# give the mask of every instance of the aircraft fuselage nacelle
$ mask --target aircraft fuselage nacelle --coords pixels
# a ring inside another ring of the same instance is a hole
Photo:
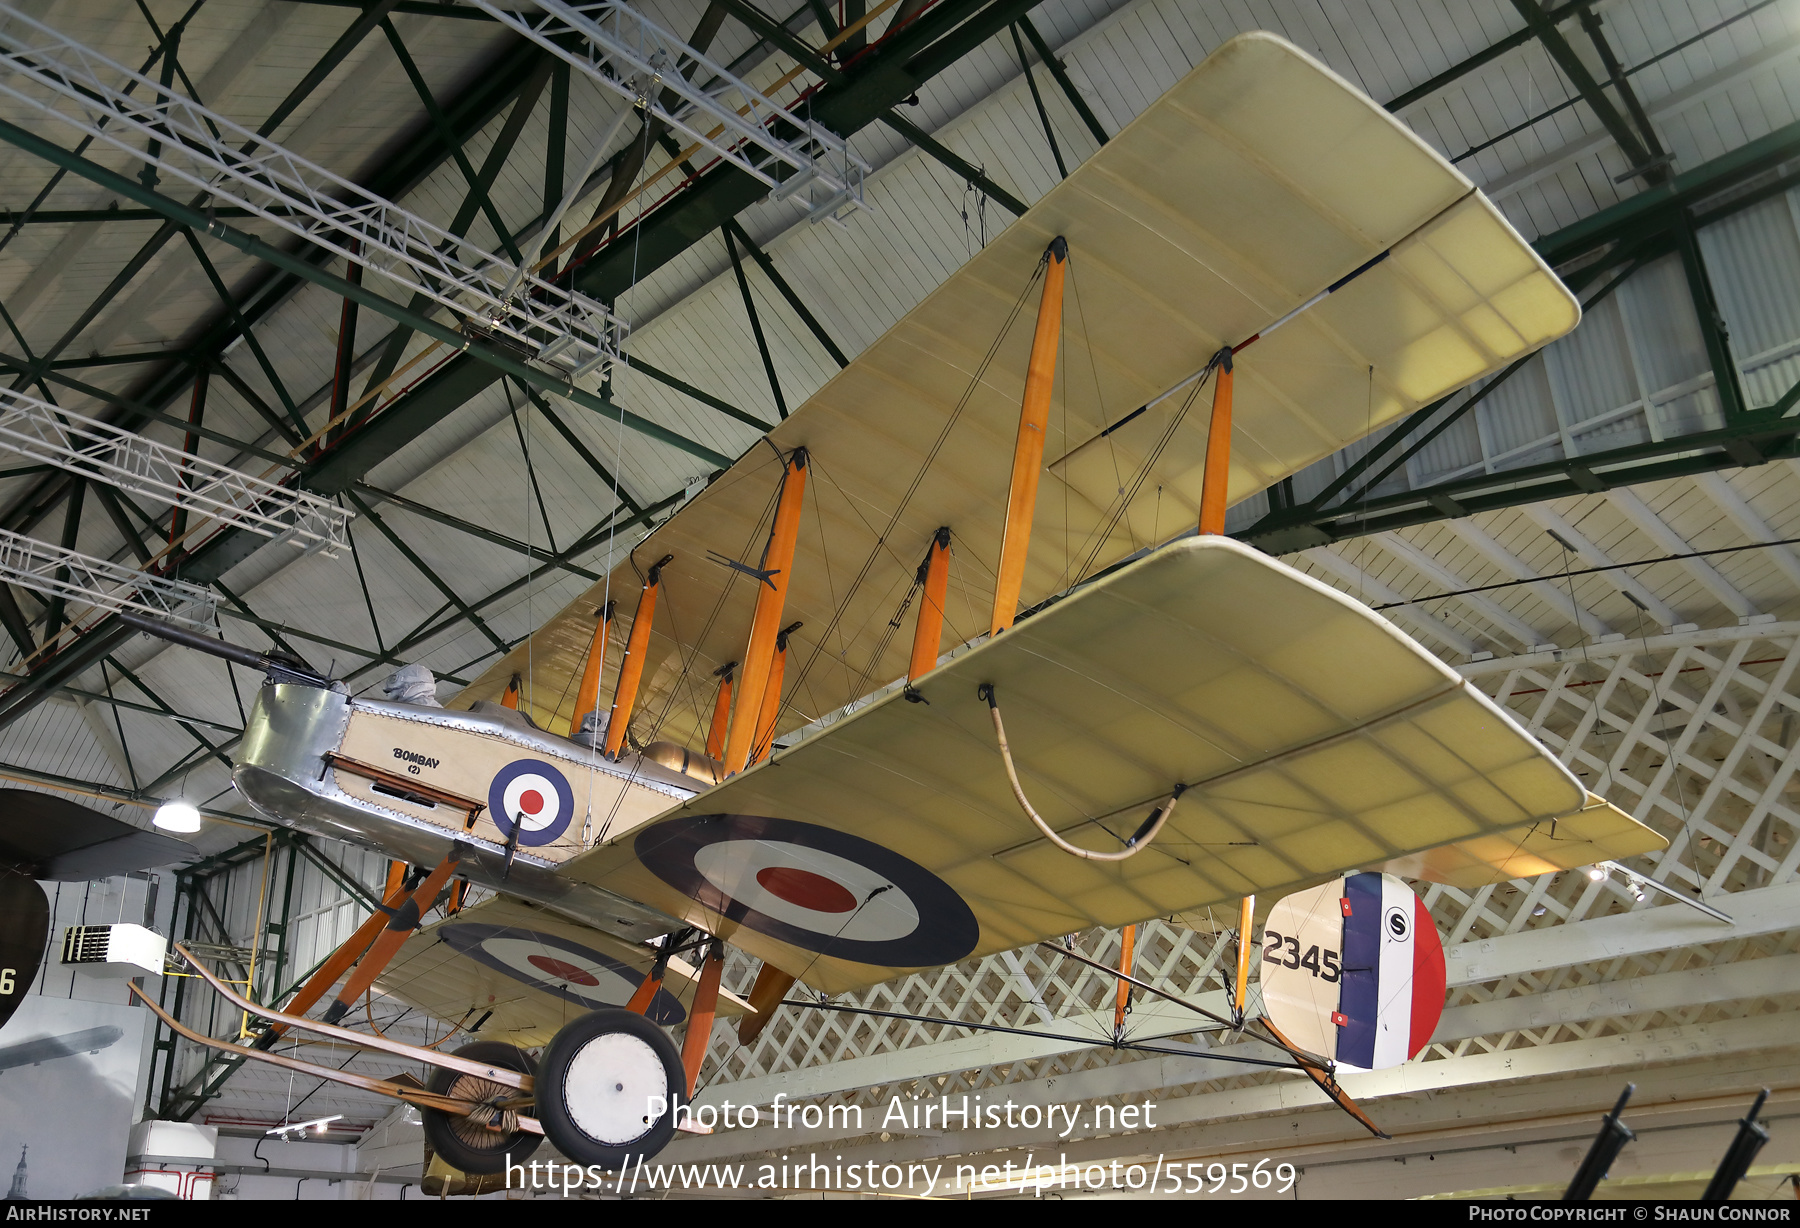
[[[633,755],[611,762],[599,750],[540,731],[518,713],[489,704],[467,711],[359,699],[322,687],[284,682],[263,685],[250,713],[233,779],[239,791],[262,815],[293,829],[357,844],[414,865],[435,865],[459,842],[465,848],[456,876],[539,904],[634,942],[676,929],[679,923],[658,911],[559,874],[561,864],[598,842],[618,837],[698,791],[694,779]]]

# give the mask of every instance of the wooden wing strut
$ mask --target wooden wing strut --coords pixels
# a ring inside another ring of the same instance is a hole
[[[673,555],[667,555],[649,569],[631,629],[625,656],[621,665],[605,741],[605,754],[610,758],[617,758],[624,744],[648,650],[660,583],[662,568],[673,560]]]

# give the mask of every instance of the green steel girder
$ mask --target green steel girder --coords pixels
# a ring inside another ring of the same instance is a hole
[[[507,651],[507,645],[463,598],[413,551],[411,547],[352,489],[346,492],[346,496],[363,516],[407,559],[410,564],[489,639],[502,652]]]
[[[548,403],[527,386],[523,391],[530,404],[535,407],[613,495],[617,504],[634,513],[641,510],[641,506],[624,485],[620,477],[607,467],[579,435],[570,428]],[[564,562],[564,568],[583,574],[588,574]]]
[[[350,490],[367,498],[389,504],[412,514],[489,542],[519,554],[535,558],[544,556],[542,549],[483,526],[466,521],[397,494],[358,482]],[[561,569],[596,583],[603,578],[600,574],[570,563],[563,563]]]
[[[170,362],[123,396],[52,374],[50,378],[126,409],[118,424],[129,428],[152,419],[183,427],[183,421],[152,407],[170,402],[185,391],[195,361],[214,361],[247,328],[255,325],[309,279],[296,271],[275,269],[253,276],[249,290],[237,299],[236,311],[222,311],[180,359]],[[544,54],[525,40],[517,40],[461,99],[443,108],[454,129],[464,139],[480,131],[542,74]],[[43,686],[64,685],[122,645],[132,634],[112,618],[87,629],[77,640],[40,667],[29,680],[0,695],[0,728],[16,720],[44,697]],[[396,199],[413,190],[450,155],[439,134],[427,121],[425,133],[387,160],[366,186],[381,195]],[[227,530],[206,541],[181,563],[180,577],[203,585],[217,579],[265,544],[265,538],[240,530]],[[36,519],[49,512],[67,491],[67,476],[55,472],[25,494],[6,518],[15,529],[22,518]],[[250,448],[250,454],[291,466],[288,458]],[[21,371],[31,370],[31,362],[0,359]],[[376,462],[372,461],[347,477],[353,481]],[[241,448],[242,442],[220,438]]]
[[[396,57],[440,138],[450,150],[472,198],[488,219],[506,254],[516,265],[523,259],[512,239],[510,229],[492,201],[489,192],[492,181],[477,173],[465,154],[447,117],[443,112],[392,22],[384,17],[381,27]]]
[[[823,85],[810,99],[811,118],[837,133],[850,136],[917,91],[921,85],[1031,8],[1036,0],[944,0],[891,39],[870,49],[839,83]],[[767,194],[767,185],[733,167],[719,166],[705,173],[678,197],[650,213],[582,263],[567,278],[576,289],[602,302],[614,301],[637,280],[662,267]],[[334,472],[362,474],[496,381],[501,374],[463,356],[450,360],[368,425],[345,439],[335,454]]]
[[[1748,412],[1728,427],[1536,465],[1475,476],[1382,497],[1285,524],[1268,517],[1234,536],[1272,554],[1288,553],[1358,536],[1533,503],[1774,460],[1800,457],[1800,418],[1793,414],[1792,403],[1800,400],[1800,388],[1785,397],[1786,407]]]
[[[722,227],[721,231],[761,360],[779,418],[785,420],[789,413],[776,370],[765,336],[732,231],[729,227]]]
[[[739,222],[734,219],[725,225],[726,232],[735,238],[757,264],[817,340],[841,369],[849,365],[848,358],[799,295],[780,273],[769,256],[751,238]]]
[[[458,330],[332,273],[312,261],[207,216],[204,212],[150,190],[102,166],[83,159],[11,123],[0,121],[0,139],[77,173],[100,186],[163,212],[175,227],[201,231],[267,263],[297,275],[342,298],[351,299],[479,361],[494,370],[494,375],[508,374],[562,396],[600,414],[616,418],[629,427],[722,468],[730,459],[651,421],[617,407],[609,401],[538,368],[504,350],[476,343]],[[308,487],[320,493],[335,494],[361,473],[347,474],[331,455],[309,471]],[[392,411],[380,415],[372,425],[387,423]]]
[[[180,422],[158,409],[181,395],[197,364],[220,365],[224,349],[281,303],[305,281],[292,273],[257,272],[233,310],[222,312],[190,347],[121,395],[52,373],[50,379],[122,408],[114,423],[130,430],[147,421]],[[477,132],[514,97],[544,56],[525,40],[516,40],[449,110],[453,125],[464,138]],[[42,699],[39,677],[53,685],[72,679],[123,643],[129,636],[110,618],[92,628],[34,673],[32,679],[0,695],[0,728],[18,718]],[[429,132],[388,158],[367,186],[391,199],[409,192],[433,172],[448,154],[438,134]],[[364,11],[272,113],[259,130],[269,132],[311,93],[391,6],[391,0],[371,5],[355,5]],[[0,525],[25,532],[71,489],[68,474],[47,474],[0,515]],[[263,544],[259,536],[238,530],[217,536],[201,550],[214,577],[223,573]],[[20,363],[7,363],[23,376],[55,362],[55,352]],[[289,460],[220,436],[225,442],[251,454],[291,467]],[[134,260],[162,244],[173,233],[166,221]],[[40,195],[38,204],[66,172],[60,168]],[[125,284],[118,278],[102,297],[116,294]]]
[[[1764,411],[1744,409],[1735,368],[1692,232],[1766,198],[1771,191],[1800,180],[1799,172],[1765,183],[1757,181],[1800,155],[1800,123],[1795,123],[1644,191],[1608,209],[1543,238],[1534,245],[1545,261],[1557,267],[1583,262],[1569,278],[1575,284],[1667,251],[1681,252],[1727,418],[1726,428],[1530,467],[1471,477],[1385,496],[1368,497],[1368,489],[1390,470],[1384,470],[1347,498],[1332,502],[1387,454],[1401,448],[1439,406],[1429,407],[1379,442],[1312,500],[1295,506],[1278,506],[1235,535],[1271,553],[1286,553],[1350,537],[1516,505],[1796,455],[1794,440],[1800,422],[1790,414],[1797,392]]]
[[[1069,173],[1028,57],[1024,48],[1024,41],[1015,22],[1010,29],[1010,33],[1022,74],[1025,78],[1044,133],[1059,173],[1059,179],[1066,179]]]
[[[192,376],[193,362],[216,361],[241,334],[241,327],[256,325],[306,282],[304,278],[272,268],[250,273],[247,289],[237,298],[237,312],[220,311],[183,354],[168,356],[170,361],[124,394],[58,380],[102,401],[123,407],[116,424],[129,430],[148,420],[161,420],[155,406],[165,406],[183,394]],[[502,52],[490,70],[479,75],[469,90],[445,110],[457,132],[465,139],[479,132],[519,93],[545,56],[538,48],[521,39]],[[436,131],[422,119],[419,134],[387,159],[365,185],[375,193],[394,200],[416,189],[449,155]],[[14,514],[9,509],[0,525],[17,530]],[[29,501],[41,498],[41,489],[36,488],[24,498]],[[29,364],[6,359],[19,369],[29,369]],[[252,452],[267,460],[272,455]],[[222,209],[214,216],[227,217]]]
[[[294,833],[290,842],[296,850],[315,865],[348,895],[357,900],[372,911],[378,910],[381,902],[379,894],[373,891],[314,847],[312,842],[304,833]]]
[[[1694,228],[1685,213],[1679,218],[1676,228],[1677,248],[1715,382],[1715,390],[1727,422],[1732,421],[1747,410],[1736,363],[1732,356],[1727,328],[1716,299]]]
[[[569,560],[597,547],[610,534],[616,534],[649,521],[659,514],[670,509],[685,497],[685,491],[678,491],[617,521],[610,515],[574,543],[548,558],[518,579],[470,603],[470,608],[478,612],[531,584],[550,571],[566,564]],[[398,642],[388,654],[388,659],[396,659],[403,654],[467,620],[460,611],[444,612],[440,610]],[[372,669],[377,662],[372,662],[344,676],[344,682],[353,681]],[[469,666],[465,664],[448,674],[439,674],[440,678],[452,679]],[[478,661],[494,654],[490,652],[474,659]]]
[[[1055,57],[1048,45],[1029,18],[1022,15],[1016,24],[1030,42],[1097,144],[1105,145],[1109,139],[1100,121],[1068,75],[1065,64]]]
[[[880,121],[956,174],[967,183],[1017,216],[1021,216],[1029,209],[1025,203],[993,181],[981,170],[939,142],[928,133],[893,110],[880,117]]]
[[[1561,33],[1556,24],[1535,0],[1511,0],[1514,6],[1560,69],[1577,90],[1627,157],[1630,167],[1637,170],[1650,162],[1650,154],[1643,138],[1629,123],[1605,94],[1600,84]]]
[[[1701,209],[1712,198],[1800,156],[1800,120],[1775,130],[1728,153],[1646,189],[1621,202],[1538,240],[1533,246],[1551,267],[1560,267],[1615,243],[1667,230],[1682,209]],[[1717,220],[1744,205],[1733,200],[1719,208],[1697,214],[1696,222]]]
[[[190,714],[176,713],[106,694],[73,687],[58,687],[57,693],[92,702],[104,704],[116,709],[128,710],[167,719],[175,719],[236,736],[241,735],[242,729]],[[9,674],[0,674],[0,680],[16,681],[22,676]]]
[[[842,83],[822,86],[810,99],[810,118],[842,136],[852,135],[916,92],[922,85],[1033,7],[1036,0],[944,0],[890,39],[872,48]],[[723,165],[707,172],[681,196],[627,229],[575,271],[574,287],[603,301],[613,301],[645,273],[659,268],[767,194],[767,187],[744,172]]]
[[[1529,42],[1536,36],[1532,25],[1527,25],[1397,96],[1386,105],[1389,111],[1398,111],[1435,94],[1461,78]],[[1595,4],[1599,0],[1576,0],[1572,3],[1544,11],[1545,19],[1555,25]]]

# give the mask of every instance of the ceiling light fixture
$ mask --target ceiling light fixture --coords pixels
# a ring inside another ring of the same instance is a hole
[[[197,808],[183,800],[169,801],[159,808],[153,819],[153,825],[167,831],[192,834],[200,831],[202,824],[201,815]]]

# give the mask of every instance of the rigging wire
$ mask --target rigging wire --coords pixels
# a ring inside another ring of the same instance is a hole
[[[819,646],[805,661],[794,685],[798,687],[810,673],[832,631],[836,629],[885,548],[910,503],[969,404],[1021,312],[1031,290],[1044,274],[1048,258],[1047,252],[1036,264],[956,405],[949,415],[910,483],[902,495],[841,603],[834,610],[832,619],[820,637]],[[866,679],[879,664],[879,658],[873,658],[861,675]]]
[[[1098,526],[1083,543],[1084,548],[1091,541],[1092,547],[1076,577],[1077,584],[1091,575],[1102,550],[1163,453],[1174,438],[1206,383],[1204,376],[1216,374],[1217,354],[1203,371],[1203,377],[1192,382],[1187,395],[1155,444],[1137,468],[1129,485],[1109,506],[1111,513],[1102,525]]]

